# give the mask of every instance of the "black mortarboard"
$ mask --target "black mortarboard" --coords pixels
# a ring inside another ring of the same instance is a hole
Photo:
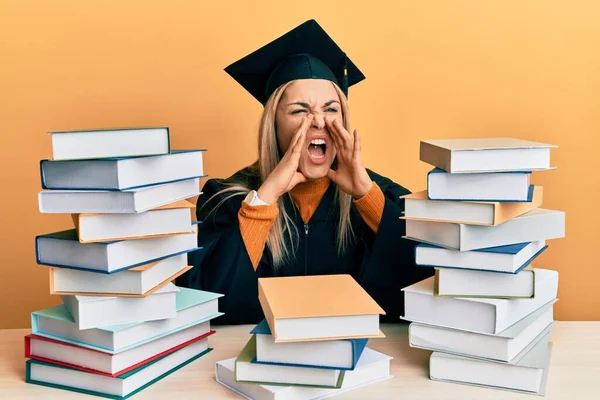
[[[366,78],[362,73],[315,20],[309,20],[243,58],[226,67],[225,71],[231,76],[261,103],[263,106],[277,87],[292,80],[313,78],[330,80],[338,84],[347,97],[349,87]]]

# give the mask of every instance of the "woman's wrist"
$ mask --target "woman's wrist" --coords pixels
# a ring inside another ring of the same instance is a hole
[[[277,201],[279,197],[278,195],[274,194],[272,190],[266,185],[262,185],[257,191],[257,194],[260,199],[265,202],[269,204],[275,204]]]

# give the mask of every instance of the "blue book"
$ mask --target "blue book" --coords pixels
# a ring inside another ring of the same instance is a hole
[[[302,367],[347,370],[354,370],[367,344],[368,339],[346,339],[326,341],[310,341],[286,343],[274,343],[268,323],[264,318],[250,333],[256,335],[256,358],[250,362],[257,363]]]

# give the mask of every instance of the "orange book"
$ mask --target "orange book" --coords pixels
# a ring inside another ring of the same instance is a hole
[[[264,278],[259,278],[259,300],[274,339],[275,343],[360,338],[372,338],[385,337],[379,328],[379,315],[386,313],[351,276],[346,274],[326,275]]]

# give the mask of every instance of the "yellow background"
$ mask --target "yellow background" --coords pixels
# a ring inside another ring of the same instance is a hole
[[[596,159],[600,133],[600,1],[457,1],[323,2],[241,1],[234,8],[229,1],[1,1],[0,6],[0,117],[1,131],[0,162],[2,232],[0,278],[0,328],[29,327],[29,312],[58,304],[59,298],[48,295],[48,269],[35,263],[34,236],[73,227],[68,215],[39,214],[37,197],[40,190],[39,161],[52,155],[48,131],[146,125],[170,125],[173,149],[206,148],[206,171],[213,177],[225,177],[256,159],[256,129],[262,107],[222,70],[225,66],[308,19],[316,18],[368,77],[349,91],[353,126],[362,130],[365,165],[414,191],[424,189],[429,166],[419,161],[419,140],[441,138],[511,136],[559,145],[551,152],[556,171],[534,173],[532,182],[545,186],[543,207],[564,210],[567,216],[566,239],[549,241],[549,248],[534,265],[560,271],[559,294],[555,318],[561,320],[600,320],[598,245],[599,168]]]

